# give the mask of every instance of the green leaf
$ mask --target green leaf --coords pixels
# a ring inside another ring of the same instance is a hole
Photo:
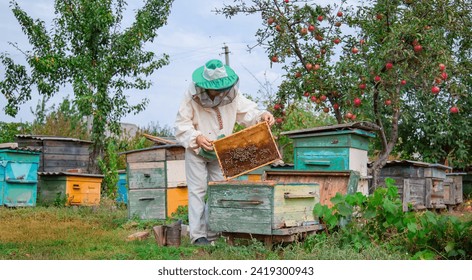
[[[415,223],[408,223],[407,225],[408,231],[413,232],[411,233],[416,233],[418,228],[417,229],[417,224]]]
[[[341,204],[338,204],[337,207],[338,213],[342,216],[346,217],[350,217],[351,216],[353,211],[352,212],[352,207],[345,203]]]

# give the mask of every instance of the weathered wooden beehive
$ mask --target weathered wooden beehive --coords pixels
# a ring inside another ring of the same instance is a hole
[[[385,166],[381,169],[380,178],[382,183],[387,178],[391,178],[395,180],[395,185],[398,189],[399,194],[403,202],[403,210],[407,212],[409,203],[417,210],[426,209],[441,209],[446,207],[444,200],[444,189],[443,185],[446,178],[446,171],[452,168],[438,164],[433,164],[422,162],[406,160],[388,161]]]
[[[331,198],[332,198],[338,193],[343,195],[346,194],[351,194],[356,193],[360,176],[358,172],[350,170],[348,171],[321,171],[299,170],[266,170],[262,178],[264,180],[271,180],[286,183],[314,183],[320,185],[319,198],[319,202],[323,205],[332,206]]]
[[[43,205],[84,206],[96,206],[100,204],[101,185],[104,175],[67,172],[39,172],[39,183],[40,185],[38,197],[38,202]]]
[[[37,173],[40,159],[40,153],[38,149],[22,148],[2,148],[0,151],[0,205],[3,205],[11,207],[26,206],[36,206],[38,179]]]
[[[40,164],[38,170],[40,172],[66,172],[71,169],[80,169],[85,171],[88,169],[89,157],[89,148],[92,142],[73,138],[54,136],[28,135],[16,135],[16,141],[19,147],[26,148],[38,149],[41,151]]]
[[[447,173],[443,184],[444,192],[444,204],[449,207],[457,206],[459,204],[463,202],[463,177],[467,173]]]
[[[224,176],[227,180],[234,178],[258,169],[281,159],[281,156],[268,125],[265,121],[256,125],[252,126],[226,137],[217,140],[213,142],[213,146]]]
[[[127,175],[128,191],[128,210],[129,218],[138,217],[141,219],[165,219],[177,210],[178,206],[184,206],[188,205],[188,195],[185,171],[185,148],[180,145],[161,145],[148,148],[130,151],[125,152],[127,167],[126,171]]]
[[[256,234],[270,236],[290,236],[295,233],[300,232],[313,231],[319,229],[318,221],[313,217],[313,207],[319,200],[320,185],[315,183],[289,183],[273,181],[262,181],[256,182],[231,180],[219,182],[210,182],[207,189],[209,213],[209,228],[214,231],[226,233],[233,233]]]
[[[378,128],[373,124],[362,122],[352,123],[320,127],[285,132],[281,133],[293,139],[294,155],[294,170],[301,170],[326,171],[345,171],[352,170],[360,173],[360,178],[357,191],[367,195],[368,191],[367,171],[369,139],[376,135],[372,132]]]

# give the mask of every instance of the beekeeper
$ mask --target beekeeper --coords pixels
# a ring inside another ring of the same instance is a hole
[[[270,112],[258,110],[256,103],[243,96],[238,89],[239,78],[232,68],[215,59],[208,61],[205,65],[198,68],[192,73],[192,82],[185,94],[178,111],[174,127],[176,139],[186,148],[185,159],[186,176],[188,188],[189,227],[191,242],[196,245],[206,245],[216,238],[216,233],[210,232],[207,228],[207,208],[205,204],[205,198],[208,181],[219,181],[224,180],[223,175],[211,143],[217,139],[232,134],[236,122],[247,127],[266,120],[270,126],[274,124],[274,117]]]

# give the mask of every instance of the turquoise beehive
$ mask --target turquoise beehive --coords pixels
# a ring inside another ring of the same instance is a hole
[[[0,148],[0,205],[3,205],[11,207],[26,206],[36,206],[37,192],[38,177],[37,173],[40,159],[40,152],[37,150],[24,148]]]

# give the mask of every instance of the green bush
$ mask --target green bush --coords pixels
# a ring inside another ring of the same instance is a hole
[[[333,207],[329,208],[325,205],[317,204],[314,208],[314,216],[319,217],[329,233],[338,232],[341,238],[339,240],[341,246],[352,246],[360,251],[377,244],[387,244],[391,249],[404,251],[411,255],[413,259],[470,259],[472,255],[472,221],[461,221],[455,216],[427,211],[421,212],[410,211],[406,212],[402,211],[402,202],[399,197],[397,189],[393,184],[393,180],[386,179],[387,188],[378,188],[371,196],[366,197],[360,193],[345,195],[338,194],[332,198]]]

